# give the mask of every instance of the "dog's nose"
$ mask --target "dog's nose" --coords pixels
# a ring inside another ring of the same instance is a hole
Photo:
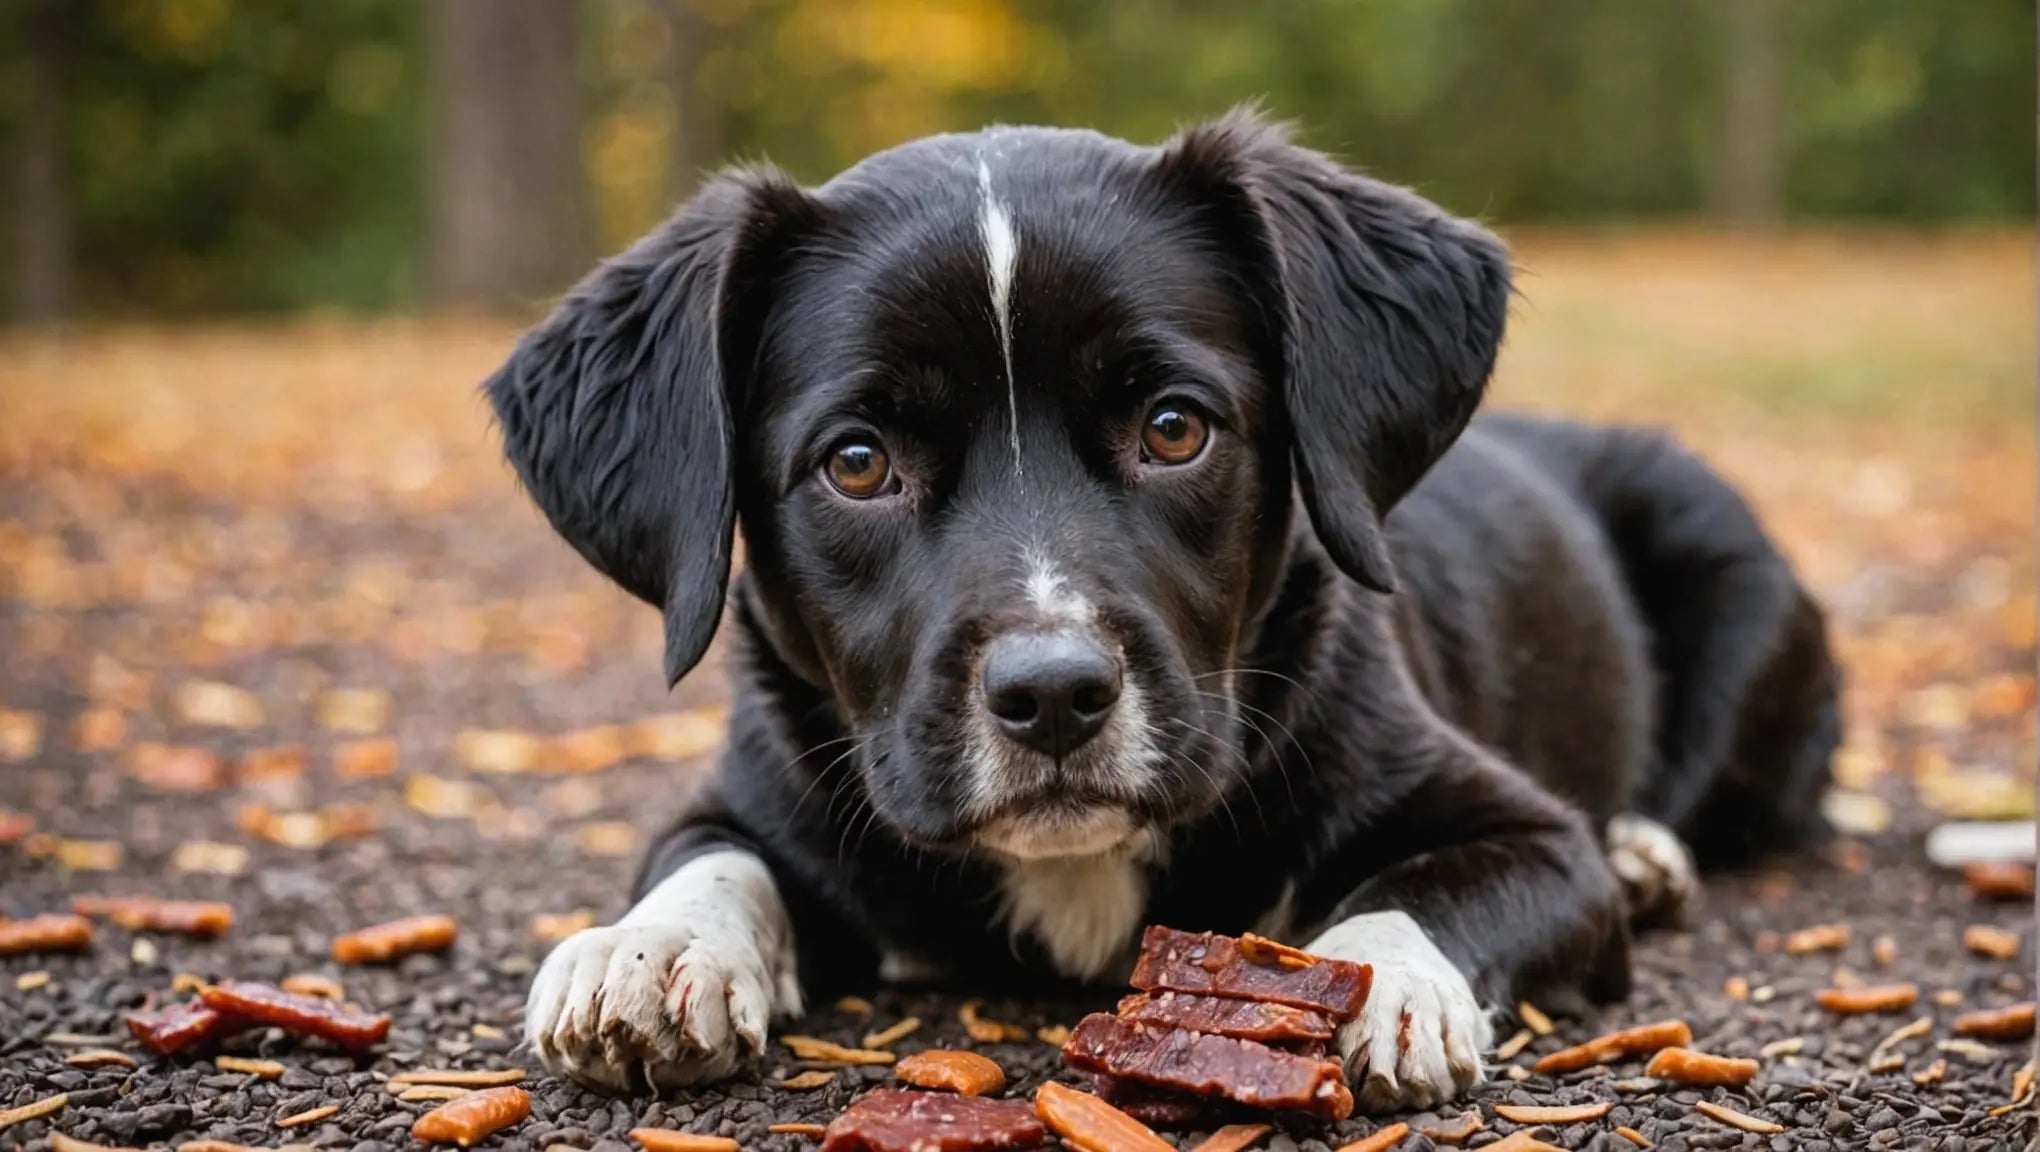
[[[1119,660],[1098,643],[1067,633],[1013,633],[994,639],[984,663],[981,684],[988,708],[1010,738],[1058,759],[1081,745],[1098,732],[1122,693],[1122,672]]]

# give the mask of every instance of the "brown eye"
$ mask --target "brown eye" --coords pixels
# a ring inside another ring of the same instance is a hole
[[[844,495],[854,499],[870,499],[884,494],[893,487],[889,458],[882,447],[872,440],[848,440],[837,445],[830,455],[825,471],[830,484]]]
[[[1158,406],[1149,413],[1142,435],[1142,456],[1149,462],[1171,465],[1187,463],[1200,454],[1208,438],[1208,429],[1201,415],[1186,406],[1166,404]]]

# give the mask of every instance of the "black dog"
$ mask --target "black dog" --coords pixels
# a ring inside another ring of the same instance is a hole
[[[1350,173],[1246,114],[1145,149],[1081,130],[1005,129],[923,140],[879,154],[813,191],[767,169],[725,174],[655,233],[584,281],[487,384],[514,465],[554,525],[595,567],[664,611],[669,678],[689,671],[717,631],[740,523],[748,557],[733,590],[735,706],[721,768],[647,860],[630,914],[564,942],[534,981],[526,1030],[548,1066],[617,1089],[724,1076],[762,1048],[768,1023],[830,985],[944,977],[997,993],[1049,979],[1121,981],[1142,925],[1268,933],[1377,966],[1373,995],[1339,1043],[1368,1108],[1430,1105],[1477,1081],[1495,1004],[1619,998],[1628,989],[1628,916],[1691,891],[1683,838],[1705,862],[1728,862],[1819,834],[1815,803],[1836,738],[1836,681],[1820,615],[1734,491],[1661,435],[1474,415],[1502,338],[1511,268],[1497,239],[1408,192]]]

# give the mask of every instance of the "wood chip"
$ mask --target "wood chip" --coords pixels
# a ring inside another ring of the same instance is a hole
[[[1485,1146],[1481,1152],[1565,1152],[1559,1146],[1548,1143],[1535,1137],[1530,1130],[1525,1129],[1512,1134],[1497,1142]]]
[[[108,1066],[134,1067],[135,1063],[133,1058],[122,1052],[107,1048],[85,1048],[74,1053],[64,1059],[67,1065],[89,1068]]]
[[[1963,874],[1971,895],[1977,899],[2031,902],[2035,895],[2035,867],[2031,861],[1974,861],[1963,865]]]
[[[337,1000],[344,998],[344,989],[341,984],[329,977],[314,973],[298,973],[286,977],[278,984],[283,990],[297,994]]]
[[[532,933],[539,939],[554,943],[563,941],[581,931],[594,926],[595,914],[591,909],[582,909],[567,913],[542,913],[533,917],[531,924]]]
[[[1469,1109],[1453,1119],[1441,1121],[1435,1124],[1418,1126],[1418,1132],[1436,1144],[1454,1146],[1462,1144],[1487,1126],[1479,1110]]]
[[[15,985],[18,991],[25,992],[33,991],[47,986],[51,981],[51,974],[46,970],[36,970],[23,973],[16,978]]]
[[[0,1131],[16,1124],[48,1116],[64,1108],[68,1102],[68,1093],[60,1093],[10,1109],[0,1110]]]
[[[1804,1050],[1805,1042],[1803,1037],[1794,1036],[1767,1043],[1759,1049],[1760,1055],[1766,1059],[1773,1059],[1784,1056],[1800,1054]]]
[[[1496,1049],[1493,1055],[1498,1062],[1505,1062],[1515,1058],[1536,1036],[1528,1027],[1519,1030]]]
[[[274,1060],[242,1057],[229,1055],[220,1055],[213,1058],[215,1066],[225,1071],[245,1073],[263,1079],[275,1080],[286,1072],[286,1066]]]
[[[1898,1071],[1904,1067],[1906,1059],[1904,1053],[1892,1052],[1871,1058],[1865,1066],[1866,1071],[1871,1074],[1886,1074]]]
[[[779,1083],[782,1088],[795,1091],[807,1091],[825,1086],[836,1079],[836,1073],[824,1070],[811,1070],[792,1075]]]
[[[1268,1124],[1232,1124],[1221,1127],[1194,1148],[1191,1152],[1243,1152],[1263,1139],[1273,1128]]]
[[[527,1078],[524,1069],[469,1070],[465,1069],[414,1069],[393,1074],[389,1079],[389,1084],[452,1086],[472,1088],[500,1086],[521,1083]]]
[[[2003,1056],[2003,1051],[1972,1039],[1959,1038],[1938,1041],[1935,1047],[1937,1051],[1958,1056],[1972,1063],[1990,1064],[1995,1062]]]
[[[1823,1009],[1838,1014],[1858,1014],[1900,1011],[1910,1007],[1918,1001],[1917,985],[1907,983],[1849,988],[1827,988],[1816,993],[1816,1000]]]
[[[1739,975],[1729,977],[1724,984],[1724,993],[1729,999],[1739,1001],[1746,1000],[1750,993],[1750,986],[1748,981],[1745,977]]]
[[[1059,1024],[1051,1024],[1037,1029],[1035,1034],[1037,1039],[1044,1043],[1054,1046],[1059,1047],[1066,1043],[1070,1037],[1071,1031],[1067,1025]]]
[[[1689,1046],[1693,1040],[1690,1027],[1682,1020],[1667,1020],[1608,1033],[1571,1048],[1548,1054],[1532,1065],[1538,1074],[1563,1074],[1619,1059],[1648,1056],[1663,1048]]]
[[[251,858],[249,851],[240,845],[209,840],[185,841],[172,853],[171,866],[174,871],[185,873],[200,873],[231,876],[245,874]]]
[[[1586,1122],[1599,1119],[1607,1115],[1615,1105],[1611,1100],[1591,1104],[1564,1106],[1543,1106],[1500,1104],[1493,1106],[1497,1115],[1518,1124],[1531,1125],[1552,1124],[1557,1125]]]
[[[1784,1126],[1768,1120],[1746,1114],[1709,1101],[1699,1101],[1694,1104],[1695,1110],[1724,1124],[1749,1132],[1761,1135],[1774,1135],[1786,1131]]]
[[[138,1152],[138,1150],[122,1148],[94,1143],[75,1138],[59,1132],[52,1132],[48,1138],[50,1152]]]
[[[1896,939],[1888,935],[1880,935],[1873,940],[1871,951],[1873,962],[1880,967],[1888,967],[1897,960],[1898,951]]]
[[[839,998],[834,1005],[836,1011],[859,1016],[867,1017],[873,1014],[875,1010],[871,1002],[861,997],[852,995]]]
[[[93,1035],[65,1032],[52,1032],[43,1037],[41,1042],[46,1046],[59,1048],[96,1047],[107,1047],[124,1041],[126,1037],[119,1035]]]
[[[782,1035],[780,1042],[802,1060],[824,1063],[859,1065],[889,1065],[897,1062],[896,1054],[886,1051],[848,1048],[819,1038],[799,1035]]]
[[[1524,1025],[1539,1037],[1552,1035],[1555,1028],[1549,1017],[1533,1004],[1527,1001],[1520,1001],[1516,1007],[1517,1015]]]
[[[1367,1136],[1337,1147],[1336,1152],[1385,1152],[1399,1144],[1409,1135],[1410,1129],[1408,1123],[1398,1122],[1379,1129]]]
[[[1759,1072],[1760,1066],[1756,1060],[1726,1057],[1676,1047],[1663,1049],[1655,1054],[1646,1068],[1645,1075],[1688,1086],[1715,1086],[1738,1087],[1748,1084]]]
[[[981,1001],[973,999],[965,1001],[958,1010],[958,1018],[971,1038],[978,1043],[997,1043],[1011,1041],[1024,1041],[1030,1034],[1024,1029],[983,1017],[980,1013]]]
[[[1999,1009],[1970,1012],[1957,1016],[1950,1027],[1956,1035],[2003,1041],[2021,1040],[2032,1036],[2035,1031],[2036,1007],[2034,1002],[2028,1001]]]
[[[397,1099],[404,1102],[443,1102],[464,1097],[472,1094],[475,1089],[444,1085],[421,1084],[404,1086],[395,1092]]]
[[[502,1029],[495,1026],[483,1023],[478,1023],[471,1026],[470,1031],[471,1035],[477,1038],[492,1040],[507,1040],[507,1033]]]
[[[1905,1042],[1928,1034],[1931,1030],[1934,1022],[1931,1017],[1922,1017],[1893,1031],[1878,1042],[1872,1049],[1870,1055],[1874,1057]]]
[[[741,1145],[734,1139],[717,1136],[693,1134],[670,1129],[650,1128],[633,1128],[628,1134],[648,1152],[741,1152]]]
[[[767,1128],[768,1132],[774,1134],[805,1136],[814,1139],[820,1139],[827,1133],[824,1125],[809,1123],[788,1122],[770,1124]]]
[[[276,1120],[275,1125],[280,1128],[291,1128],[313,1123],[326,1119],[338,1113],[339,1109],[338,1105],[325,1105],[310,1109]]]
[[[1930,1086],[1940,1084],[1945,1078],[1948,1066],[1946,1059],[1938,1058],[1925,1069],[1914,1073],[1912,1077],[1914,1084],[1922,1086]]]
[[[1963,931],[1962,940],[1964,947],[1977,956],[1995,959],[2011,959],[2020,952],[2020,937],[2015,933],[1989,925],[1971,925]]]
[[[1788,954],[1801,955],[1819,952],[1838,951],[1846,947],[1851,937],[1851,928],[1846,924],[1835,923],[1815,926],[1790,933],[1783,939],[1783,948]]]
[[[1642,1148],[1652,1148],[1651,1142],[1640,1132],[1628,1126],[1619,1126],[1614,1129],[1615,1134],[1621,1137],[1637,1147]]]
[[[922,1023],[918,1017],[909,1016],[889,1027],[878,1031],[867,1033],[862,1040],[864,1049],[885,1049],[919,1029]]]

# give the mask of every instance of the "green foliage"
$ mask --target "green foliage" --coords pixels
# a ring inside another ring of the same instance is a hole
[[[1594,221],[1694,215],[1703,211],[1718,152],[1727,55],[1714,0],[761,0],[583,0],[590,13],[583,80],[590,124],[583,156],[604,241],[612,246],[652,223],[673,197],[673,92],[707,105],[727,156],[766,157],[820,181],[872,150],[924,133],[1005,121],[1074,123],[1146,140],[1247,99],[1302,124],[1304,139],[1463,211],[1502,221]],[[100,312],[403,306],[416,301],[424,246],[425,68],[419,0],[63,0],[77,18],[65,116],[82,298]],[[1874,218],[1920,222],[2026,219],[2034,213],[2034,10],[2029,0],[1781,0],[1781,202],[1788,218]],[[670,2],[687,2],[710,41],[693,84],[676,80],[658,32]],[[17,127],[24,109],[18,46],[0,39],[0,128]]]

